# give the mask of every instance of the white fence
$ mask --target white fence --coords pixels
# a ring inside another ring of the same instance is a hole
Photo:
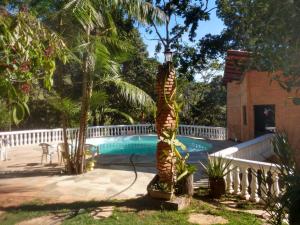
[[[217,152],[210,155],[210,157],[221,157],[231,162],[231,172],[226,175],[226,188],[228,193],[232,193],[255,202],[262,202],[267,198],[267,192],[277,196],[280,194],[278,170],[275,164],[265,162],[273,153],[272,142],[271,144],[272,136],[273,135],[269,134],[260,137]],[[266,178],[270,181],[267,186],[264,182],[260,182],[262,177]]]
[[[179,125],[178,132],[181,135],[206,138],[208,139],[221,140],[226,140],[227,138],[227,133],[226,128],[220,127],[213,127],[203,126],[183,125]]]
[[[12,147],[28,145],[33,145],[45,142],[58,142],[63,141],[63,130],[60,128],[56,129],[38,130],[13,131],[11,132],[0,132],[0,139],[4,139],[8,140],[8,144]],[[89,127],[87,130],[87,138],[92,138],[104,136],[110,136],[133,135],[141,135],[153,133],[155,132],[155,126],[150,124],[139,124],[137,125],[123,125],[101,126]],[[226,128],[218,127],[192,126],[184,125],[180,125],[178,130],[178,134],[213,139],[222,140],[226,140]],[[78,132],[78,128],[71,128],[67,130],[68,137],[74,138]]]

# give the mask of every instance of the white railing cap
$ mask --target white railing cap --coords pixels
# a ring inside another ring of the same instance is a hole
[[[265,141],[272,138],[273,136],[273,134],[267,134],[262,136],[261,136],[257,138],[244,142],[228,148],[226,148],[217,152],[210,154],[213,156],[229,156],[233,154],[234,153],[238,152],[240,150],[248,147]]]

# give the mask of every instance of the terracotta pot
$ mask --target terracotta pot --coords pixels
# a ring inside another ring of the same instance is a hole
[[[151,196],[153,198],[159,199],[170,200],[173,196],[173,192],[167,192],[162,190],[158,190],[153,188],[155,183],[158,182],[159,178],[157,174],[151,181],[148,185],[147,187],[147,191],[150,197]]]
[[[225,194],[225,190],[226,186],[225,187],[225,182],[224,178],[209,178],[210,189],[210,193],[213,198],[219,198],[223,195]]]

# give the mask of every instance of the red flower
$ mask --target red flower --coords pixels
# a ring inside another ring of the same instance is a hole
[[[53,53],[53,47],[49,45],[45,50],[45,55],[46,57],[50,57]]]
[[[27,62],[25,62],[21,64],[20,69],[21,72],[28,72],[30,68],[29,67],[29,63]]]
[[[26,83],[23,83],[21,86],[21,90],[24,94],[28,94],[29,93],[31,88],[30,84]]]

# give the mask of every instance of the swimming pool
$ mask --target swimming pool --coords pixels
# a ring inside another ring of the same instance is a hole
[[[156,135],[142,135],[140,136],[135,135],[131,136],[106,137],[88,139],[87,142],[88,144],[92,144],[100,147],[101,154],[139,154],[144,155],[155,154],[157,142],[158,140]],[[205,141],[193,138],[181,136],[176,136],[187,148],[189,152],[194,152],[207,151],[212,148],[212,144],[205,142]]]

